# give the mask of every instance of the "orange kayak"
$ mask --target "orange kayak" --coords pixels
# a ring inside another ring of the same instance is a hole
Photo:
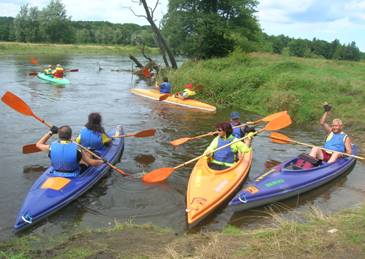
[[[168,98],[161,101],[161,102],[173,104],[189,108],[198,109],[205,111],[214,112],[216,111],[216,107],[193,99],[187,99],[183,100],[172,96],[169,96]],[[130,90],[132,92],[131,93],[144,97],[154,100],[158,101],[161,96],[165,95],[167,94],[161,94],[158,90],[152,89],[145,89],[135,88]]]
[[[190,226],[195,225],[205,217],[212,212],[232,195],[235,193],[235,192],[245,179],[250,169],[252,161],[252,151],[244,155],[244,158],[236,163],[231,167],[224,170],[214,170],[208,167],[207,159],[202,158],[198,161],[193,169],[189,179],[186,200],[187,207],[186,210],[188,223]]]

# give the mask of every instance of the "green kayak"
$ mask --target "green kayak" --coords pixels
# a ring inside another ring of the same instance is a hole
[[[68,79],[64,78],[60,79],[61,78],[56,78],[52,76],[50,76],[40,72],[40,73],[37,74],[37,77],[43,80],[53,83],[57,84],[62,85],[70,84],[70,81]]]

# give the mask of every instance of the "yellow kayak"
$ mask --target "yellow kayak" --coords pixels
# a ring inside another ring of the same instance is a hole
[[[216,107],[193,99],[187,99],[183,100],[172,96],[170,96],[160,102],[163,102],[173,104],[189,108],[198,109],[211,112],[215,112],[216,111]],[[154,100],[158,101],[161,96],[165,95],[167,94],[161,94],[158,90],[152,89],[145,89],[135,88],[130,90],[132,92],[131,93],[144,97]]]
[[[224,170],[214,170],[208,167],[207,159],[202,158],[198,161],[193,169],[189,179],[186,197],[186,205],[187,221],[189,225],[197,224],[200,221],[206,216],[212,212],[232,195],[234,194],[237,189],[245,179],[250,169],[252,161],[252,151],[244,155],[244,159],[240,160],[231,167]]]

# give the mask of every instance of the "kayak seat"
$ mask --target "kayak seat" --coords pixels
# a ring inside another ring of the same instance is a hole
[[[303,153],[299,155],[296,160],[294,160],[292,164],[290,166],[291,168],[289,169],[298,170],[308,169],[319,166],[322,162],[321,160],[318,160],[305,153]]]

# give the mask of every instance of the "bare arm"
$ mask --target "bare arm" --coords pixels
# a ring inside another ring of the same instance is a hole
[[[103,160],[95,159],[92,158],[90,154],[83,150],[81,151],[82,153],[82,159],[87,165],[92,166],[98,166],[104,163]]]
[[[327,133],[330,133],[331,132],[331,128],[327,122],[326,121],[327,117],[329,113],[330,112],[324,112],[324,113],[321,118],[320,121],[320,123]]]
[[[345,149],[346,153],[351,154],[352,154],[352,148],[351,141],[349,137],[347,137],[345,141]]]
[[[47,133],[39,139],[37,143],[36,142],[36,147],[40,149],[41,151],[48,152],[50,147],[50,145],[46,144],[46,143],[52,135],[52,132],[49,132]]]

